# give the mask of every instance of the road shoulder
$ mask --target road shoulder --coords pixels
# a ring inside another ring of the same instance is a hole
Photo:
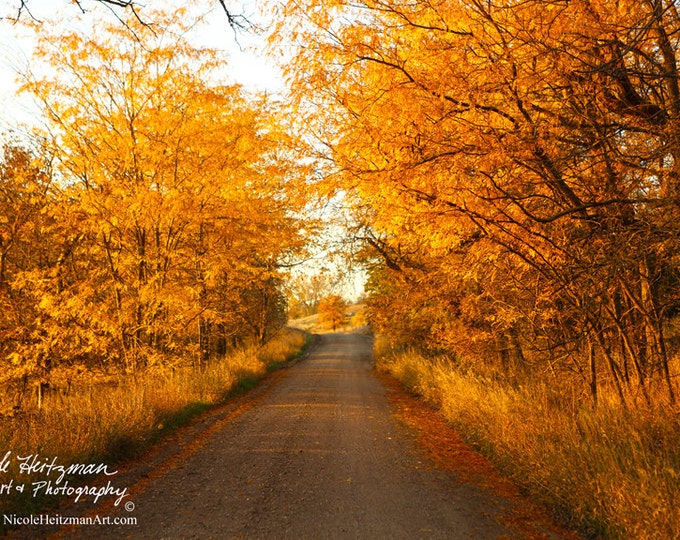
[[[414,432],[419,445],[435,467],[454,474],[459,481],[476,485],[486,490],[493,496],[509,502],[503,509],[500,518],[501,523],[517,532],[517,538],[532,539],[555,539],[580,540],[580,536],[574,532],[566,530],[555,524],[548,512],[525,497],[510,479],[501,475],[491,462],[478,451],[465,442],[462,438],[446,421],[441,414],[430,407],[421,399],[407,392],[390,374],[375,369],[375,374],[387,390],[394,417]]]

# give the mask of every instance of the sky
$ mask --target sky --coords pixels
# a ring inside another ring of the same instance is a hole
[[[242,84],[249,89],[274,93],[280,92],[284,87],[280,70],[270,61],[265,58],[263,38],[251,32],[241,32],[237,34],[232,30],[224,13],[214,0],[200,0],[192,11],[198,15],[214,10],[207,17],[208,22],[190,36],[191,43],[224,51],[229,63],[229,73],[225,74],[229,81]],[[30,98],[16,96],[17,84],[17,70],[23,70],[29,61],[34,43],[26,29],[3,19],[0,23],[0,98],[2,105],[0,109],[0,133],[15,129],[20,125],[36,123],[37,111]],[[55,17],[63,18],[67,26],[81,11],[68,0],[27,0],[32,15],[41,22]],[[254,0],[229,1],[229,5],[234,13],[246,15],[253,22],[266,24]],[[0,0],[0,17],[15,16],[19,0]],[[188,2],[180,0],[139,0],[152,8],[162,6],[185,6]],[[82,5],[93,12],[100,13],[115,21],[109,10],[103,9],[91,0],[82,0]],[[85,24],[94,26],[94,14],[84,17]],[[85,31],[97,29],[90,27]]]

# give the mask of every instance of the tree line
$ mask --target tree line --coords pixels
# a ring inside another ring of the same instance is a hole
[[[677,401],[672,361],[678,353],[677,337],[680,189],[680,84],[678,66],[680,19],[675,0],[500,0],[432,1],[360,0],[352,3],[305,0],[285,3],[273,39],[298,46],[288,69],[298,108],[304,118],[311,152],[316,153],[327,179],[319,184],[323,194],[342,192],[354,209],[356,253],[370,268],[369,315],[374,327],[398,343],[475,359],[478,365],[508,375],[522,371],[558,382],[571,378],[581,381],[583,391],[596,402],[603,386],[611,387],[625,405]]]
[[[49,33],[39,26],[40,39],[33,65],[42,76],[25,75],[24,88],[42,105],[45,126],[28,141],[7,139],[0,159],[0,354],[2,381],[17,384],[48,380],[57,368],[63,374],[112,369],[129,372],[188,363],[200,365],[244,341],[264,342],[285,323],[284,267],[302,252],[304,242],[301,213],[305,200],[293,186],[305,172],[294,158],[294,143],[273,103],[245,93],[239,86],[220,83],[227,66],[217,51],[194,48],[184,37],[190,25],[181,12],[171,15],[153,13],[153,28],[131,15],[124,24],[100,25],[92,36],[74,31]],[[304,221],[306,235],[314,225]]]

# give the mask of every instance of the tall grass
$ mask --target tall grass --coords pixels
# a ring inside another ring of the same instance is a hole
[[[412,352],[392,353],[378,339],[376,349],[376,367],[389,371],[413,392],[420,395],[439,410],[472,443],[492,459],[501,471],[512,478],[525,491],[552,511],[559,520],[578,529],[589,537],[666,540],[680,537],[680,425],[677,413],[667,409],[647,410],[624,410],[613,396],[603,399],[597,408],[576,400],[562,389],[539,381],[526,381],[512,385],[458,367],[443,359],[429,359]]]
[[[82,463],[113,463],[135,455],[145,448],[161,434],[185,422],[196,413],[222,403],[240,386],[247,386],[273,368],[300,353],[308,337],[303,331],[285,328],[278,336],[263,347],[252,347],[234,351],[229,355],[200,368],[188,366],[171,370],[158,370],[108,384],[75,385],[69,395],[48,397],[40,410],[29,408],[16,417],[5,417],[0,420],[0,446],[3,455],[9,450],[14,456],[39,455],[47,460],[57,456],[59,464]],[[27,493],[13,497],[0,496],[0,510],[16,512],[31,512],[46,501],[35,500]],[[13,479],[15,483],[31,482],[30,477],[18,477],[18,472],[10,469],[9,473],[0,474],[0,482],[6,483]]]

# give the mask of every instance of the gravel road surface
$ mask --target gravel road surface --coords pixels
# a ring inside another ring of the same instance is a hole
[[[98,505],[97,514],[137,519],[137,525],[63,528],[56,535],[61,538],[208,539],[253,538],[310,539],[337,538],[394,539],[438,538],[455,539],[521,538],[499,520],[507,501],[474,484],[459,481],[454,473],[437,468],[420,448],[414,430],[396,419],[388,397],[391,391],[373,373],[370,337],[356,334],[324,334],[304,359],[269,376],[261,386],[201,423],[163,443],[158,451],[116,478],[115,483],[128,482],[130,495],[118,507]],[[78,507],[64,509],[61,515],[78,515]]]

